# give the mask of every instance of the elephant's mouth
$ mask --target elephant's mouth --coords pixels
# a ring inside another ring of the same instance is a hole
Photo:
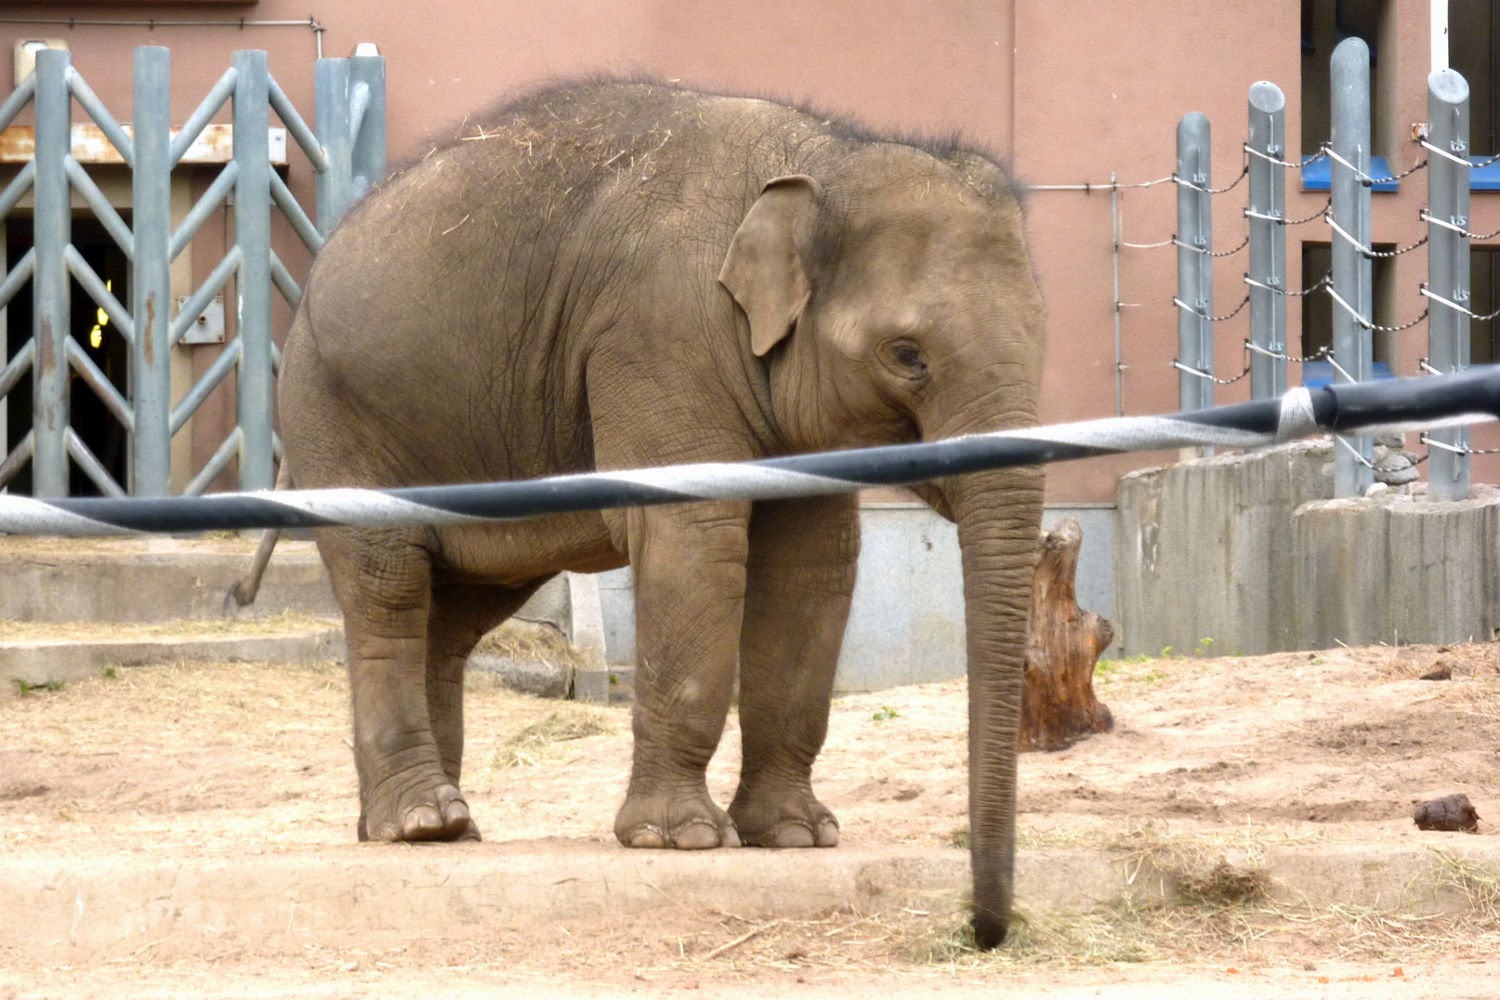
[[[951,522],[956,521],[954,513],[945,493],[935,482],[923,482],[910,487],[942,517]]]

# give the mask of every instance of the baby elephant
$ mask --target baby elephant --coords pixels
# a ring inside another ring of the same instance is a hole
[[[279,408],[288,461],[299,487],[412,485],[499,480],[928,440],[1035,424],[1045,321],[1012,181],[990,158],[958,145],[897,141],[791,106],[636,82],[595,82],[546,89],[498,107],[466,132],[385,181],[341,224],[315,262],[286,347]],[[614,829],[627,847],[834,846],[838,821],[813,793],[810,771],[826,735],[831,689],[855,577],[859,532],[855,497],[764,502],[719,501],[437,528],[319,530],[317,539],[345,617],[363,839],[428,840],[478,837],[461,788],[463,666],[473,646],[557,572],[633,567],[638,635],[633,771]],[[1003,939],[1011,903],[1017,730],[1030,581],[1043,494],[1039,469],[974,473],[925,485],[922,496],[958,525],[966,589],[975,924],[982,946]],[[720,738],[738,677],[743,744],[742,778],[726,813],[707,793],[704,770]]]

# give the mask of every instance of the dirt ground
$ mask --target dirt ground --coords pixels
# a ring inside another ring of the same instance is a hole
[[[1021,852],[1073,845],[1177,864],[1193,892],[1159,905],[1116,903],[1082,914],[1049,914],[1023,895],[1014,939],[996,953],[981,956],[965,941],[959,897],[887,913],[836,912],[763,920],[668,905],[645,922],[596,917],[540,927],[505,927],[483,942],[376,949],[353,937],[292,956],[242,947],[216,954],[155,949],[73,965],[63,955],[26,953],[0,937],[0,1000],[36,996],[347,996],[416,993],[450,996],[740,995],[745,992],[957,996],[975,992],[1084,997],[1318,996],[1495,997],[1500,985],[1500,871],[1468,869],[1449,878],[1469,902],[1455,912],[1287,904],[1266,892],[1260,854],[1285,844],[1443,847],[1500,833],[1500,643],[1445,647],[1365,648],[1251,657],[1179,658],[1101,663],[1095,687],[1116,718],[1115,732],[1021,760]],[[201,664],[119,670],[109,677],[0,701],[0,852],[10,859],[112,853],[121,866],[174,853],[244,857],[349,843],[356,816],[344,677],[337,665]],[[629,769],[629,711],[530,699],[477,675],[470,682],[465,793],[487,838],[615,849],[610,827]],[[963,682],[896,689],[839,699],[815,779],[820,796],[840,817],[844,846],[963,846],[967,828]],[[1412,803],[1462,791],[1481,816],[1478,834],[1418,832]],[[732,795],[739,753],[733,716],[709,780],[721,803]],[[1451,680],[1417,679],[1446,665]]]

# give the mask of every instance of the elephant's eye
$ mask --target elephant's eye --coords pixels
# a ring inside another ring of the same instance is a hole
[[[927,377],[928,369],[922,351],[918,346],[908,341],[895,341],[886,345],[884,352],[888,366],[897,374],[908,379],[920,379]]]

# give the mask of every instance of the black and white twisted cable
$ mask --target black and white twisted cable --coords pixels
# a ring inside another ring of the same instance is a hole
[[[420,524],[467,524],[587,510],[723,499],[774,499],[857,491],[866,487],[908,484],[988,469],[1062,461],[1116,453],[1197,446],[1256,447],[1327,431],[1371,433],[1473,423],[1500,417],[1500,366],[1488,366],[1457,374],[1293,389],[1282,397],[1166,416],[1125,417],[995,432],[933,442],[781,457],[745,463],[710,463],[566,475],[534,480],[374,490],[347,488],[214,494],[206,497],[37,499],[0,494],[0,532],[74,536],[282,527],[348,526],[387,528]]]

